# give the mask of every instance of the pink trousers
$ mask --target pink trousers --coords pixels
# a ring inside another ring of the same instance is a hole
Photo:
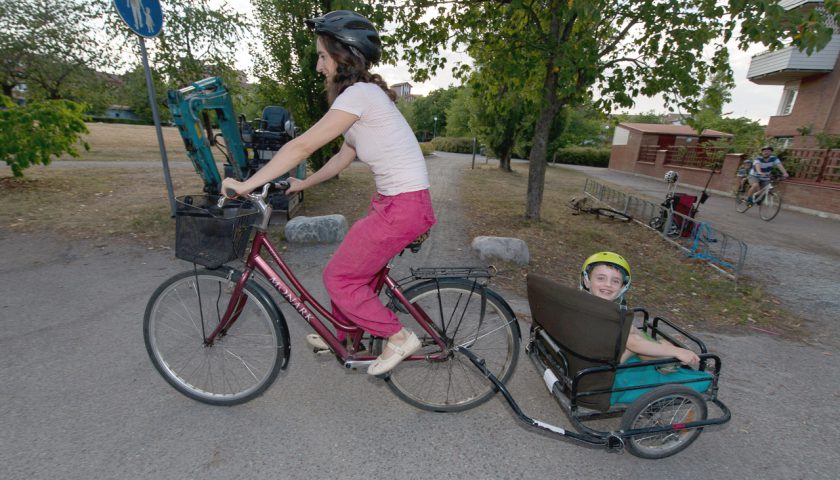
[[[375,293],[371,284],[377,273],[396,255],[417,237],[426,231],[436,222],[428,189],[391,196],[376,194],[371,202],[368,215],[353,225],[327,265],[323,273],[323,281],[332,301],[333,313],[339,320],[356,325],[374,336],[388,337],[400,331],[402,327],[395,313],[387,309]],[[338,337],[343,341],[344,334],[339,330]]]

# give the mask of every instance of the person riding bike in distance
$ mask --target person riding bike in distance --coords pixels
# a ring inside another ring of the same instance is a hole
[[[605,251],[594,254],[587,258],[583,264],[580,276],[580,288],[600,298],[621,303],[624,301],[624,296],[631,286],[631,277],[629,264],[622,256],[612,252]],[[631,328],[624,351],[620,359],[621,363],[625,363],[634,355],[653,358],[674,357],[684,364],[695,366],[699,365],[700,360],[697,354],[690,350],[678,347],[667,342],[658,342],[645,337],[637,328]]]
[[[395,313],[385,307],[371,286],[372,280],[391,259],[436,222],[431,203],[426,163],[414,133],[394,103],[396,96],[380,76],[368,71],[381,57],[381,42],[378,32],[368,19],[353,11],[339,10],[305,21],[316,35],[317,59],[316,70],[325,77],[325,88],[331,109],[307,131],[285,144],[266,166],[242,183],[227,177],[223,182],[223,193],[232,190],[241,196],[288,172],[318,149],[343,134],[344,141],[339,151],[320,169],[305,179],[290,178],[289,194],[306,189],[335,176],[357,158],[369,166],[375,178],[376,190],[367,215],[352,226],[323,271],[323,281],[331,299],[334,316],[345,323],[358,326],[371,335],[389,339],[382,353],[369,367],[368,374],[383,375],[420,348],[420,341],[414,333],[403,328]],[[323,339],[311,334],[306,341],[319,348],[328,348]],[[346,336],[342,330],[336,336],[343,342]]]
[[[754,205],[753,195],[757,192],[769,182],[773,168],[778,168],[782,173],[784,178],[789,178],[788,174],[779,158],[773,154],[774,149],[769,144],[761,148],[761,154],[752,161],[752,166],[748,173],[748,180],[750,187],[746,195],[746,202],[748,206]]]

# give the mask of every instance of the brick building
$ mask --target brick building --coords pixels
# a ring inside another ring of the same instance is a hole
[[[840,135],[840,65],[840,34],[835,34],[823,50],[808,55],[791,46],[775,51],[763,52],[752,57],[747,78],[754,83],[762,85],[783,85],[783,92],[775,116],[770,117],[765,133],[767,137],[776,139],[781,145],[796,148],[813,148],[818,146],[815,134]],[[799,0],[781,0],[778,4],[789,11],[796,9],[823,9],[823,1]]]
[[[412,84],[405,82],[403,83],[398,83],[390,86],[390,90],[392,90],[396,95],[398,100],[412,101],[416,98],[411,92]]]

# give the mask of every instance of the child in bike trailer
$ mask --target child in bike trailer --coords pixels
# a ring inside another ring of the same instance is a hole
[[[624,303],[624,294],[630,289],[631,279],[629,263],[621,256],[614,252],[597,252],[586,259],[581,269],[580,288],[602,299]],[[693,351],[678,347],[668,342],[653,340],[637,328],[631,328],[624,351],[620,359],[621,363],[632,363],[659,358],[674,357],[684,364],[696,367],[700,362],[699,356]],[[685,369],[663,368],[669,366],[650,366],[628,369],[619,369],[616,373],[614,388],[641,385],[652,385],[674,381],[699,378],[705,380],[711,377],[705,372]],[[610,403],[629,403],[643,394],[645,390],[630,390],[622,392],[613,392]],[[703,393],[708,387],[709,382],[694,382],[686,385]]]
[[[786,179],[789,176],[779,158],[773,154],[774,149],[769,144],[761,148],[761,155],[753,160],[748,175],[748,180],[750,187],[747,192],[746,201],[748,206],[754,205],[753,195],[757,192],[769,182],[771,177],[771,173],[774,168],[778,168]]]
[[[325,268],[322,278],[332,301],[333,314],[340,320],[356,325],[372,335],[389,339],[382,353],[369,367],[368,374],[380,375],[393,369],[399,362],[419,349],[421,344],[415,334],[402,327],[395,313],[386,308],[371,287],[371,280],[391,259],[436,222],[429,193],[429,180],[424,156],[410,127],[395,105],[395,95],[379,75],[370,73],[369,69],[380,60],[381,44],[379,34],[369,20],[355,12],[339,10],[305,21],[314,30],[318,57],[316,71],[325,76],[325,88],[331,109],[306,132],[284,145],[268,164],[243,183],[227,177],[223,183],[223,192],[232,189],[238,194],[244,194],[288,172],[317,150],[342,134],[345,140],[339,151],[320,169],[304,180],[290,178],[289,194],[314,186],[338,174],[357,157],[371,168],[375,178],[376,192],[372,199],[368,215],[353,225]],[[326,349],[327,345],[318,335],[309,335],[306,340],[314,347]],[[345,334],[339,330],[338,339],[344,341]]]

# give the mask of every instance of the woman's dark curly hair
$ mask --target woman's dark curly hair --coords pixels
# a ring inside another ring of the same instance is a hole
[[[336,72],[334,78],[325,78],[325,84],[329,105],[348,87],[358,82],[374,83],[384,91],[392,101],[396,101],[396,94],[388,88],[387,84],[380,75],[369,72],[370,64],[361,53],[341,43],[328,35],[319,35],[318,37],[327,52],[336,63]]]

